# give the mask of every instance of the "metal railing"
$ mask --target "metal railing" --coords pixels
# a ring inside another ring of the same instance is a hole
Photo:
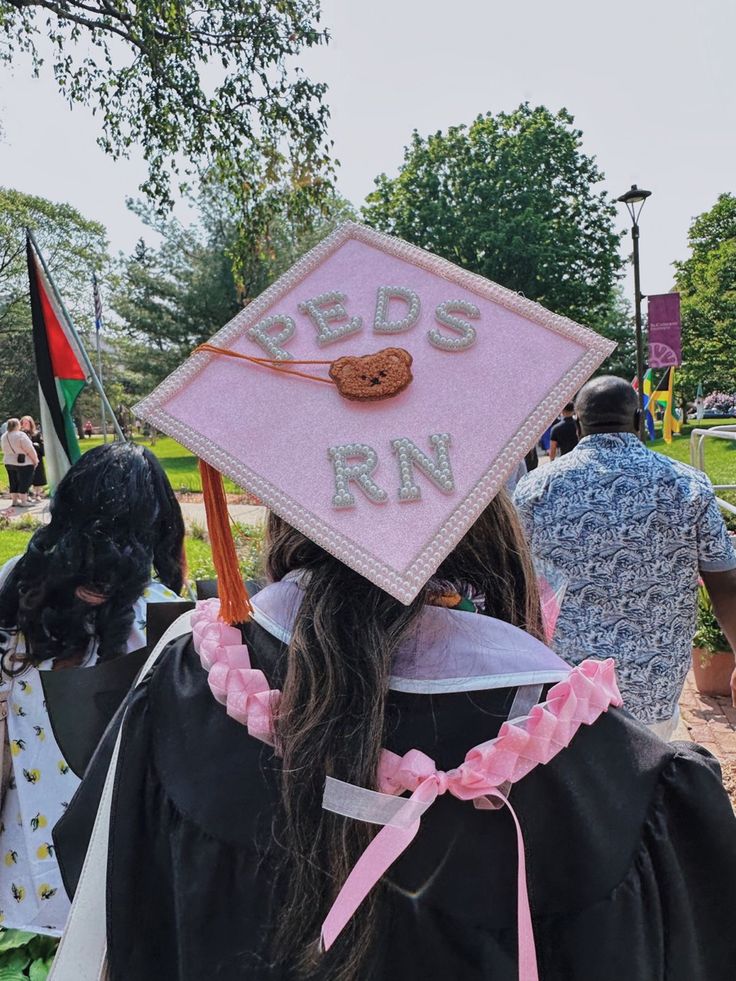
[[[716,426],[708,429],[692,429],[690,436],[690,451],[691,465],[706,473],[704,445],[706,438],[712,438],[736,441],[736,425],[729,424]],[[736,505],[717,497],[718,503],[722,509],[736,515]],[[731,484],[713,484],[715,490],[736,490],[736,483]]]

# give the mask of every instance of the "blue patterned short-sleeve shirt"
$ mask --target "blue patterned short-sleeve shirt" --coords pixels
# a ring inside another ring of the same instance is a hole
[[[566,586],[553,644],[558,654],[573,665],[587,657],[614,658],[626,709],[646,724],[663,721],[673,717],[688,669],[696,623],[696,593],[699,571],[725,571],[736,567],[736,554],[707,477],[699,471],[646,449],[633,433],[595,434],[584,438],[573,451],[551,465],[538,469],[520,480],[514,498],[539,568],[552,582]]]

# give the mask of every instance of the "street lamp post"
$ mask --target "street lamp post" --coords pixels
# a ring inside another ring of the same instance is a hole
[[[639,433],[641,441],[645,442],[644,391],[643,393],[644,364],[641,307],[642,294],[640,288],[639,241],[639,230],[638,219],[645,202],[652,192],[633,186],[616,200],[626,205],[632,220],[633,262],[634,267],[635,299],[636,346],[637,360],[637,376],[639,407],[640,412]]]

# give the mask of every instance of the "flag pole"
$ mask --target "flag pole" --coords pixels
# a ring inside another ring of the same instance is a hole
[[[93,295],[95,310],[96,346],[98,377],[102,386],[103,384],[103,378],[101,348],[102,309],[97,280],[95,272],[92,276],[93,291]],[[105,406],[104,402],[101,398],[101,419],[102,425],[103,443],[107,443],[107,426]]]
[[[102,364],[100,342],[100,334],[98,330],[96,333],[96,347],[98,371],[98,376],[100,381],[100,385],[102,385]],[[101,398],[101,419],[102,425],[103,443],[107,443],[107,426],[105,404],[105,400]]]
[[[57,302],[66,322],[68,328],[78,347],[93,385],[97,391],[104,407],[110,416],[117,436],[121,441],[125,441],[125,437],[100,382],[85,348],[74,326],[36,241],[31,228],[26,228],[27,234],[32,246],[42,265],[44,271],[54,293]]]

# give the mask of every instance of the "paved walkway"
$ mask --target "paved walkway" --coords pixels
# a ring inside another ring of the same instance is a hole
[[[48,520],[48,509],[49,503],[48,499],[35,503],[31,507],[17,508],[13,508],[9,499],[4,496],[0,498],[0,517],[7,517],[11,521],[24,515],[31,514],[38,519]]]
[[[11,521],[24,515],[31,515],[35,518],[42,521],[48,521],[50,517],[48,499],[34,504],[30,507],[11,509],[9,499],[0,499],[0,516],[7,514]],[[235,521],[246,524],[260,524],[265,521],[266,507],[243,504],[230,504],[228,508],[231,518]],[[206,522],[204,503],[194,502],[181,502],[181,509],[187,526],[195,523],[204,526]]]
[[[731,704],[730,698],[700,695],[695,688],[692,672],[688,675],[680,702],[681,721],[674,738],[692,741],[701,745],[711,752],[720,762],[724,786],[736,811],[736,709]]]

